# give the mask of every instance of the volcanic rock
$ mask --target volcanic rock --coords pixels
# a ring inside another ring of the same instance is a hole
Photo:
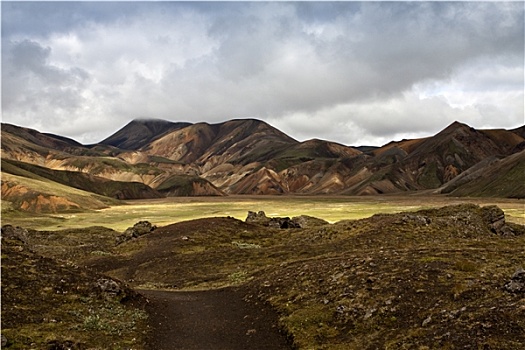
[[[127,228],[124,233],[116,238],[116,245],[118,245],[132,239],[137,238],[153,231],[156,229],[156,226],[147,221],[139,221],[132,227]]]
[[[28,242],[28,231],[22,227],[9,225],[4,225],[1,229],[2,238],[7,239],[12,239],[20,241],[25,244]]]
[[[294,228],[301,228],[301,225],[299,223],[288,217],[267,217],[264,211],[255,212],[249,211],[245,222],[258,224],[264,226],[283,229]]]
[[[494,206],[487,206],[482,208],[482,216],[484,221],[489,227],[492,232],[499,235],[515,235],[514,230],[510,226],[506,224],[505,215],[502,209],[497,206],[493,205]]]
[[[512,275],[511,280],[504,285],[504,287],[508,292],[515,293],[525,293],[525,270],[522,268],[520,268]]]
[[[96,281],[96,288],[102,292],[102,293],[106,293],[110,294],[117,295],[121,292],[121,288],[117,282],[111,279],[105,278],[101,278]]]

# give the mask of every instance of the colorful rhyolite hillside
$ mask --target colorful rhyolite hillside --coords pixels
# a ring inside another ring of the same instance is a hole
[[[161,120],[134,120],[111,136],[97,144],[83,145],[70,139],[8,124],[2,124],[2,199],[14,209],[47,212],[103,207],[120,199],[142,199],[175,196],[222,196],[230,194],[300,194],[319,195],[324,194],[365,195],[403,193],[418,191],[427,194],[448,194],[456,196],[525,197],[525,126],[512,130],[477,130],[456,121],[437,134],[426,138],[391,142],[381,147],[351,147],[328,141],[316,139],[300,142],[262,121],[245,118],[217,124],[199,123],[177,123]]]

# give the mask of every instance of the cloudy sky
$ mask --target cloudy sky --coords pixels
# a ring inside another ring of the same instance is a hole
[[[350,145],[381,145],[391,140],[432,135],[457,120],[478,128],[512,128],[524,125],[524,2],[423,2],[247,2],[2,2],[2,121],[70,137],[83,143],[99,142],[135,118],[156,118],[178,121],[214,123],[236,118],[256,118],[264,120],[299,140],[322,138]]]

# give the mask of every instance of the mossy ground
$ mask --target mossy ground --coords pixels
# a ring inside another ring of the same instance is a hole
[[[282,314],[281,323],[293,334],[298,348],[305,349],[454,349],[460,348],[515,349],[525,346],[525,301],[522,295],[511,294],[502,288],[514,271],[525,264],[522,246],[525,241],[525,236],[505,237],[493,235],[476,223],[475,217],[471,223],[453,224],[452,216],[436,220],[427,226],[401,220],[400,216],[383,216],[360,222],[347,222],[335,225],[330,233],[319,236],[318,240],[332,245],[333,249],[323,255],[287,264],[251,281],[252,286],[263,285],[258,289],[254,288],[251,298],[269,300]]]
[[[140,305],[144,303],[139,295],[130,289],[123,286],[119,293],[107,294],[97,288],[97,281],[104,277],[64,260],[59,261],[51,258],[45,258],[36,253],[19,240],[2,238],[2,334],[7,340],[7,349],[122,349],[129,348],[140,349],[144,347],[143,340],[147,331],[146,319],[147,315]]]
[[[509,293],[503,287],[517,269],[525,266],[525,235],[523,226],[511,225],[516,235],[504,236],[493,233],[487,223],[483,209],[470,204],[456,206],[405,213],[375,215],[367,219],[339,221],[333,224],[300,229],[281,230],[246,223],[231,217],[202,218],[161,227],[151,233],[119,245],[114,245],[115,231],[99,228],[32,233],[29,238],[30,244],[38,253],[67,260],[124,281],[135,287],[155,289],[202,290],[233,285],[244,290],[247,300],[256,303],[270,303],[280,313],[280,324],[293,338],[298,349],[455,349],[459,348],[516,349],[525,346],[525,304],[523,295]]]

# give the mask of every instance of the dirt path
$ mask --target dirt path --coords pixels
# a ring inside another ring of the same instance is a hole
[[[233,289],[228,288],[218,290],[187,292],[175,292],[140,290],[150,300],[147,310],[150,315],[150,325],[153,330],[149,340],[149,349],[162,350],[265,350],[278,350],[291,349],[284,335],[280,333],[277,327],[277,317],[271,310],[260,305],[254,305],[243,300],[243,293]]]

